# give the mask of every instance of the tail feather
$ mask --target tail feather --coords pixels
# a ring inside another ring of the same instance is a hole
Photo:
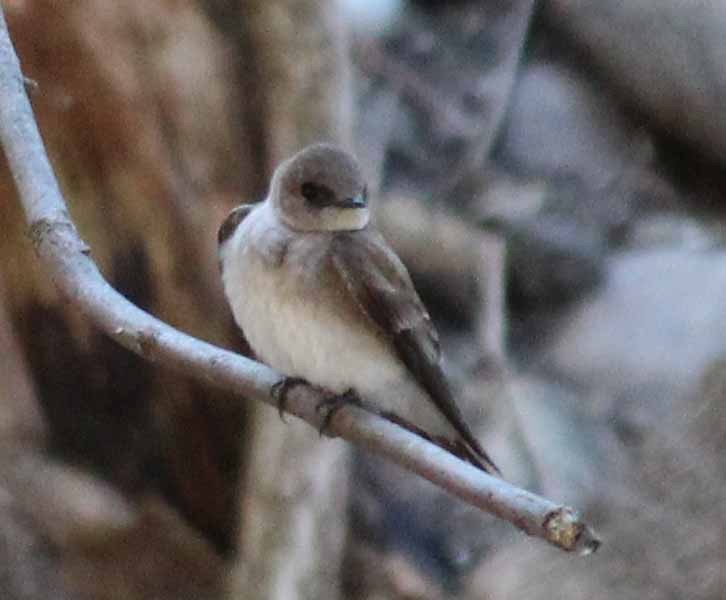
[[[385,411],[380,413],[385,418],[437,445],[488,474],[500,476],[502,475],[500,470],[478,443],[473,447],[461,438],[453,440],[444,436],[435,436],[428,433],[405,419],[394,413]]]
[[[488,473],[494,475],[501,476],[502,474],[500,470],[483,449],[477,444],[477,448],[473,449],[462,440],[457,440],[453,441],[446,438],[440,438],[434,441],[460,458]]]

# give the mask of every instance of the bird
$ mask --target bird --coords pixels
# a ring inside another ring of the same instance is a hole
[[[500,473],[468,426],[456,402],[451,385],[444,371],[438,334],[405,266],[371,221],[371,213],[366,182],[356,157],[333,143],[316,143],[299,151],[275,168],[266,198],[260,203],[239,205],[225,218],[218,231],[219,259],[224,291],[234,318],[257,358],[286,376],[286,382],[306,382],[328,389],[343,401],[359,401],[366,407],[425,437],[490,475]]]

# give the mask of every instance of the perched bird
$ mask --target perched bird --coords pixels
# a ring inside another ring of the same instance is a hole
[[[302,150],[276,168],[264,203],[239,206],[226,218],[219,230],[219,253],[224,289],[236,321],[259,359],[291,378],[300,378],[350,398],[353,389],[364,405],[425,436],[487,472],[499,472],[465,423],[442,368],[438,335],[404,265],[369,221],[370,217],[366,185],[358,163],[352,155],[335,145],[317,144]]]

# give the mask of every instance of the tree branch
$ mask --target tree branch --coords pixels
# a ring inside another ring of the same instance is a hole
[[[29,224],[29,234],[38,256],[46,266],[61,294],[118,343],[148,360],[193,376],[225,390],[275,405],[270,388],[283,377],[266,366],[214,346],[176,330],[133,305],[107,283],[90,257],[90,250],[76,232],[48,159],[28,99],[18,61],[7,31],[4,15],[0,9],[0,137]],[[573,509],[555,503],[487,475],[436,446],[384,419],[354,406],[347,406],[336,413],[329,426],[329,433],[369,449],[422,476],[469,503],[509,521],[530,535],[538,536],[565,550],[589,553],[598,548],[599,540]],[[295,386],[290,392],[286,409],[316,428],[322,424],[316,408],[325,392],[312,386]]]

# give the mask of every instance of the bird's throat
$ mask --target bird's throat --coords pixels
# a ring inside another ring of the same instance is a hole
[[[320,230],[327,231],[354,231],[362,229],[367,226],[370,219],[370,213],[368,208],[347,208],[327,207],[320,210],[318,222]]]

